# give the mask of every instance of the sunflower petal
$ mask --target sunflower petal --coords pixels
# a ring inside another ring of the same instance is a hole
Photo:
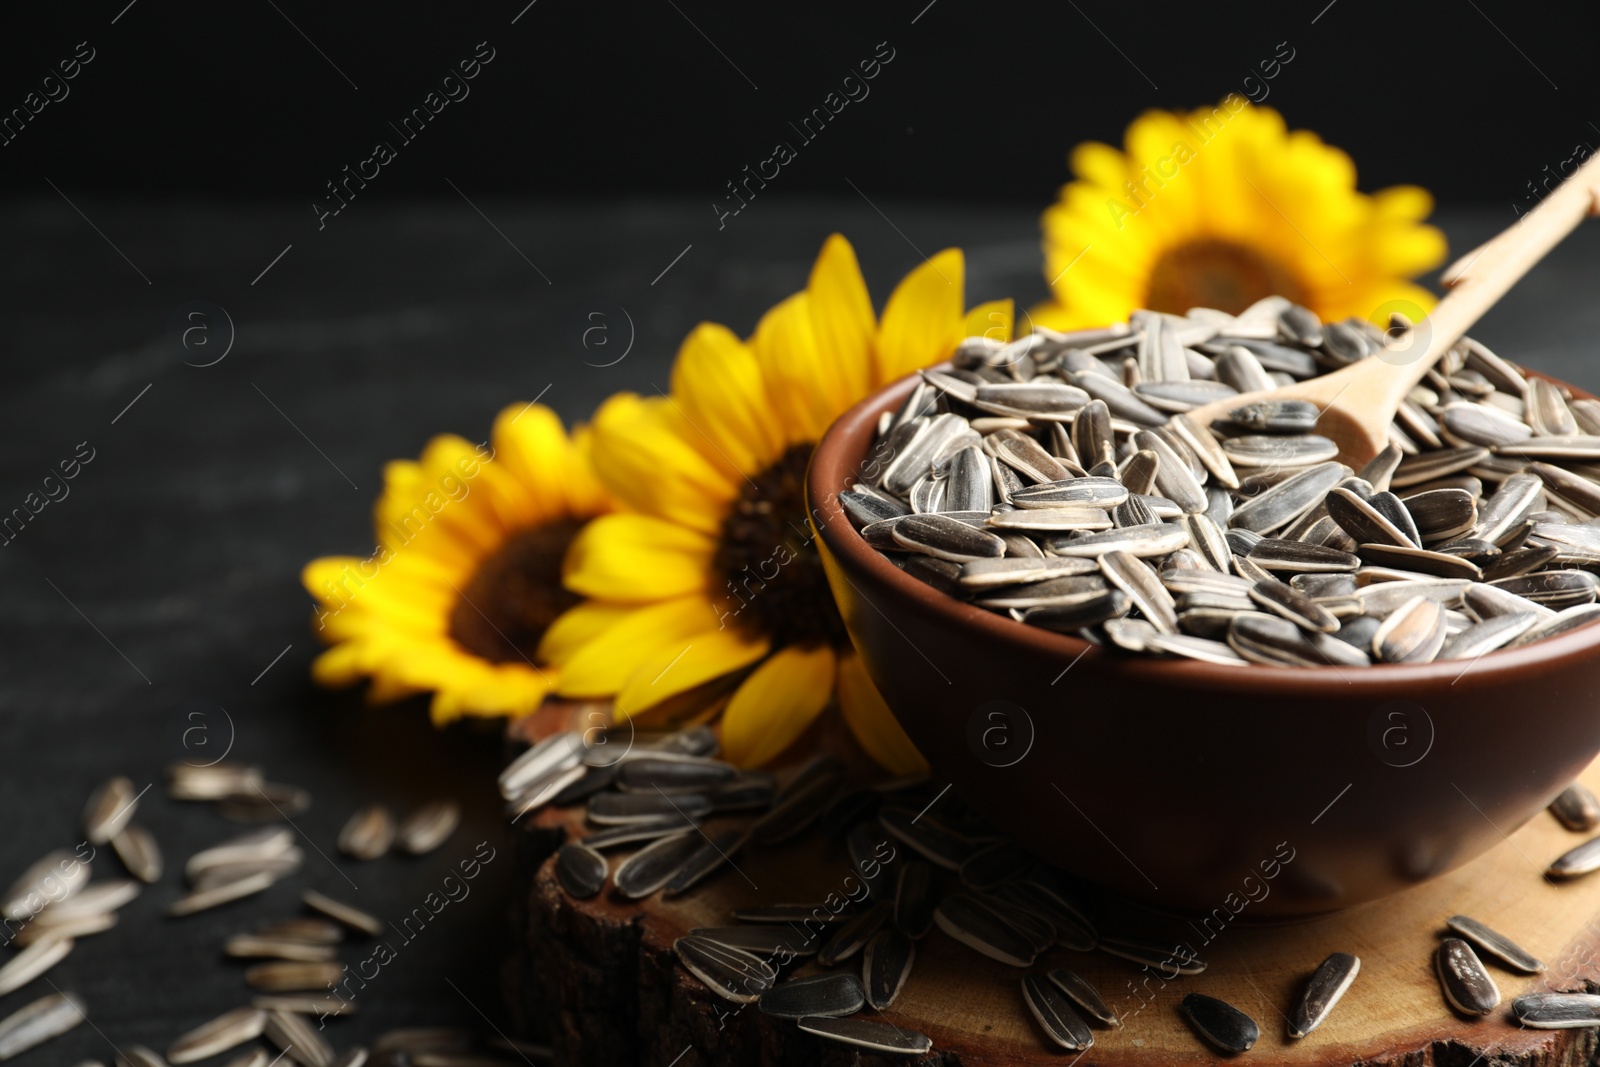
[[[823,645],[813,648],[790,646],[772,655],[743,682],[729,704],[722,718],[722,750],[727,759],[738,766],[755,767],[765,764],[788,748],[824,710],[832,695],[836,656],[831,646]]]
[[[946,249],[916,268],[901,281],[887,302],[879,330],[877,348],[877,381],[887,383],[945,359],[961,339],[964,322],[964,260],[960,249]]]
[[[838,667],[838,692],[841,714],[857,741],[873,760],[895,775],[926,773],[929,767],[893,715],[856,654],[847,652],[840,657]]]
[[[729,503],[738,495],[731,478],[707,461],[685,438],[692,431],[665,396],[647,399],[625,392],[609,398],[595,415],[592,453],[596,472],[609,491],[630,508],[709,534],[716,534]]]
[[[560,665],[567,661],[581,649],[610,631],[613,627],[638,610],[635,606],[597,601],[585,601],[562,614],[547,628],[540,641],[535,657],[537,661]]]
[[[647,515],[621,513],[598,517],[584,527],[570,545],[564,567],[564,582],[568,589],[585,596],[623,602],[643,602],[682,595],[706,588],[716,542],[701,532]]]
[[[597,638],[572,650],[563,659],[558,691],[565,697],[596,698],[616,695],[645,660],[663,653],[673,655],[698,636],[716,631],[719,623],[718,613],[703,595],[691,595],[631,609]],[[584,611],[589,605],[581,605],[572,612]]]
[[[783,451],[782,435],[774,421],[761,367],[749,348],[724,326],[702,322],[685,338],[674,363],[671,380],[671,396],[694,432],[688,441],[713,464],[721,467],[729,478],[736,480],[770,466]]]
[[[617,714],[626,717],[641,713],[653,706],[678,694],[716,678],[750,666],[765,656],[771,644],[766,637],[752,638],[730,629],[702,633],[682,642],[675,642],[642,659],[616,697],[615,708]]]

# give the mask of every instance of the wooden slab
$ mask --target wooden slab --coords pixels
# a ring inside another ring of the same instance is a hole
[[[1525,1031],[1508,1018],[1511,999],[1531,991],[1600,989],[1600,875],[1562,885],[1541,876],[1548,861],[1583,840],[1542,813],[1494,850],[1449,875],[1396,897],[1295,925],[1251,926],[1246,905],[1238,919],[1203,930],[1187,921],[1102,904],[1103,928],[1176,937],[1193,946],[1210,965],[1204,974],[1163,982],[1155,972],[1102,953],[1050,952],[1033,970],[1066,965],[1091,979],[1126,1021],[1119,1030],[1098,1029],[1084,1065],[1206,1064],[1218,1058],[1179,1017],[1178,1002],[1190,991],[1222,998],[1250,1014],[1262,1028],[1261,1042],[1242,1060],[1262,1064],[1374,1064],[1587,1063],[1595,1056],[1595,1030]],[[716,999],[674,961],[670,944],[694,926],[730,925],[732,908],[781,901],[818,901],[844,891],[848,867],[841,844],[816,833],[777,849],[740,853],[736,864],[683,900],[627,903],[609,896],[574,902],[555,883],[547,856],[566,834],[581,830],[581,813],[546,811],[519,835],[527,879],[520,959],[523,1011],[544,1017],[562,1062],[574,1064],[850,1063],[854,1050],[800,1033],[792,1024]],[[884,1021],[931,1036],[935,1050],[920,1062],[953,1065],[1062,1063],[1064,1054],[1049,1049],[1019,996],[1022,971],[988,960],[936,930],[919,943],[915,971]],[[1487,1019],[1469,1020],[1453,1013],[1440,995],[1431,960],[1446,917],[1466,913],[1507,934],[1548,963],[1547,973],[1528,977],[1490,966],[1503,998],[1501,1010]],[[1286,1018],[1307,977],[1334,950],[1359,955],[1362,973],[1326,1023],[1306,1039],[1286,1039]],[[1599,760],[1583,778],[1600,791]]]

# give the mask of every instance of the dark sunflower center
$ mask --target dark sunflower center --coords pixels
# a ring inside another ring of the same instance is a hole
[[[1207,307],[1236,315],[1261,298],[1276,294],[1304,304],[1306,293],[1295,277],[1277,262],[1255,250],[1233,242],[1211,239],[1201,239],[1176,246],[1161,255],[1150,275],[1145,304],[1151,310],[1181,314],[1194,307]]]
[[[749,479],[723,524],[713,563],[717,583],[711,593],[721,604],[724,622],[750,635],[769,637],[774,648],[793,644],[810,645],[825,643],[841,647],[847,640],[842,620],[834,603],[808,524],[804,493],[804,474],[814,446],[794,445],[768,469]]]
[[[582,599],[564,588],[560,577],[566,550],[583,523],[567,518],[512,534],[496,551],[483,559],[450,613],[449,634],[459,645],[478,657],[493,662],[531,662],[541,637],[555,619]]]

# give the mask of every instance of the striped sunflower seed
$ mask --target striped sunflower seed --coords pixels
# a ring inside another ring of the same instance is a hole
[[[863,954],[863,971],[861,984],[864,988],[866,1002],[879,1011],[887,1010],[898,996],[913,968],[916,953],[914,940],[897,929],[887,928],[879,931],[866,945]],[[809,1012],[806,1014],[826,1014],[821,1012]]]
[[[0,907],[0,911],[5,919],[22,920],[30,918],[52,904],[59,904],[80,891],[89,880],[90,868],[88,863],[78,860],[74,854],[66,850],[57,850],[48,854],[29,867],[8,890]]]
[[[289,1058],[305,1067],[333,1067],[335,1060],[334,1050],[309,1023],[303,1015],[276,1010],[266,1012],[263,1030],[265,1037]]]
[[[764,959],[781,954],[796,958],[816,955],[820,947],[800,931],[787,927],[748,925],[735,926],[696,928],[689,930],[690,935],[707,939],[729,948],[738,949]]]
[[[213,1056],[256,1038],[263,1033],[267,1019],[267,1013],[257,1008],[241,1008],[228,1012],[181,1035],[168,1048],[167,1061],[175,1066],[190,1063]]]
[[[375,937],[383,931],[383,923],[372,915],[313,890],[307,890],[302,897],[303,902],[313,910],[360,933]]]
[[[1454,915],[1446,921],[1450,929],[1509,968],[1528,974],[1539,973],[1546,969],[1545,964],[1510,939],[1480,922],[1465,915]]]
[[[599,893],[608,875],[608,865],[603,855],[584,843],[568,842],[558,850],[555,865],[555,870],[558,880],[569,895],[581,899],[591,898]]]
[[[149,831],[138,825],[129,825],[111,837],[110,842],[119,859],[130,874],[146,884],[152,884],[159,880],[163,870],[163,858],[158,843]]]
[[[264,937],[258,935],[240,934],[230,937],[224,944],[224,954],[238,958],[266,958],[305,962],[318,962],[329,961],[335,958],[335,948],[331,945],[320,945],[287,939]]]
[[[1459,1012],[1469,1015],[1488,1015],[1500,1003],[1500,994],[1493,980],[1467,942],[1458,938],[1444,938],[1435,954],[1435,963],[1442,990],[1448,1002]]]
[[[387,853],[393,842],[396,830],[395,820],[386,807],[374,804],[359,810],[346,822],[338,838],[338,846],[341,851],[353,858],[364,861],[378,858]]]
[[[167,915],[175,917],[186,916],[265,891],[274,883],[275,877],[271,872],[261,871],[210,887],[196,890],[168,906]]]
[[[1595,1027],[1600,1026],[1600,995],[1584,993],[1534,993],[1517,997],[1512,1004],[1512,1014],[1522,1026],[1538,1029],[1562,1029]]]
[[[759,1008],[762,1013],[781,1018],[796,1020],[807,1017],[838,1017],[850,1015],[862,1009],[867,1001],[861,983],[852,973],[828,973],[792,979],[778,983],[760,997]]]
[[[325,962],[275,961],[253,965],[244,971],[245,981],[256,989],[270,993],[312,991],[325,989],[338,982],[342,974],[342,968],[337,963]]]
[[[83,817],[85,836],[92,845],[101,846],[106,844],[130,823],[137,807],[138,795],[131,779],[119,776],[109,780],[96,789],[88,800]]]
[[[751,1003],[761,999],[774,985],[777,973],[770,965],[755,955],[722,945],[704,938],[686,936],[676,940],[673,945],[674,952],[685,967],[714,993],[733,1003]]]
[[[665,886],[689,861],[699,849],[702,839],[697,833],[683,833],[656,840],[620,864],[613,875],[613,884],[617,893],[627,899],[640,899],[653,893]]]
[[[461,814],[460,805],[453,801],[434,801],[422,805],[409,814],[399,827],[397,837],[400,848],[410,855],[422,855],[434,851],[445,843],[453,835],[460,822]]]
[[[1070,1051],[1079,1051],[1091,1047],[1094,1042],[1093,1032],[1061,989],[1051,981],[1041,976],[1029,975],[1022,979],[1021,986],[1024,1000],[1029,1010],[1046,1034],[1055,1044]]]
[[[833,1018],[816,1016],[799,1019],[797,1025],[802,1031],[834,1041],[882,1053],[902,1055],[924,1055],[933,1048],[931,1039],[926,1035],[889,1024],[874,1022],[859,1018]]]
[[[1288,1022],[1288,1036],[1293,1039],[1304,1038],[1323,1023],[1358,975],[1360,967],[1360,959],[1348,953],[1336,952],[1325,959],[1309,980]]]
[[[1046,976],[1051,983],[1092,1018],[1108,1026],[1115,1028],[1121,1026],[1120,1019],[1093,984],[1074,971],[1063,967],[1050,970]]]
[[[83,1003],[75,994],[57,992],[35,1000],[0,1020],[0,1061],[5,1061],[69,1031],[87,1018]]]
[[[1032,965],[1037,952],[1032,942],[969,894],[957,892],[946,897],[935,910],[935,923],[949,936],[988,957],[1012,966],[1027,967]]]
[[[1549,806],[1549,810],[1566,829],[1573,832],[1589,832],[1600,826],[1600,800],[1584,785],[1575,782],[1562,791]]]
[[[817,957],[819,963],[824,966],[832,966],[850,958],[865,947],[889,919],[891,912],[890,901],[881,901],[850,917],[840,924],[828,941],[820,950]]]
[[[71,939],[46,939],[32,944],[13,955],[0,969],[0,996],[15,991],[51,969],[65,957],[75,945]]]

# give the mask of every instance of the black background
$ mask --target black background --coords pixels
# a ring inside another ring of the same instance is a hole
[[[1356,153],[1365,188],[1416,180],[1441,194],[1441,223],[1459,251],[1509,223],[1524,183],[1599,138],[1593,60],[1595,9],[1494,3],[1177,5],[905,3],[879,6],[534,3],[318,8],[283,0],[205,6],[116,1],[7,11],[0,33],[0,110],[12,107],[83,39],[97,56],[0,156],[0,514],[13,508],[84,441],[96,459],[0,553],[0,883],[51,848],[73,847],[85,795],[111,773],[154,784],[138,815],[166,848],[170,873],[47,977],[87,998],[92,1024],[19,1063],[75,1062],[136,1040],[154,1046],[245,999],[240,966],[219,952],[227,934],[293,910],[300,889],[311,885],[392,917],[412,908],[481,840],[501,850],[462,901],[398,956],[334,1039],[343,1046],[400,1025],[510,1026],[497,991],[512,868],[492,778],[502,756],[494,728],[432,731],[422,699],[373,710],[355,693],[320,693],[306,679],[316,647],[298,568],[317,554],[371,552],[370,510],[386,459],[414,455],[439,431],[482,439],[500,407],[540,397],[574,422],[613,390],[664,387],[676,343],[702,317],[748,333],[764,308],[801,286],[820,241],[835,228],[853,238],[877,302],[923,255],[953,244],[968,250],[968,299],[1043,299],[1036,218],[1066,174],[1065,151],[1084,136],[1114,140],[1144,106],[1194,106],[1240,88],[1253,63],[1287,41],[1297,51],[1265,101]],[[262,898],[184,920],[164,920],[184,856],[241,828],[162,796],[162,768],[197,754],[180,743],[183,711],[207,708],[211,740],[315,796],[301,819],[306,869]],[[1592,296],[1600,226],[1574,236],[1475,331],[1506,355],[1593,389],[1600,310]],[[311,205],[332,178],[485,39],[497,58],[358,199],[319,230]],[[401,809],[439,795],[463,801],[468,825],[433,858],[352,864],[333,850],[339,825],[359,804],[379,800]],[[751,207],[719,229],[712,202],[883,40],[896,58]],[[172,315],[198,298],[220,304],[233,323],[233,346],[216,365],[174,343]],[[39,981],[0,1000],[0,1014],[50,990]]]
[[[1304,0],[1218,4],[1057,0],[1015,3],[934,0],[766,5],[686,0],[591,3],[551,0],[463,4],[313,5],[297,0],[202,4],[139,0],[112,25],[127,0],[102,0],[8,10],[0,48],[0,107],[8,111],[83,39],[98,56],[16,142],[0,150],[0,182],[13,191],[46,191],[44,175],[65,187],[174,196],[206,190],[280,196],[309,205],[346,164],[353,167],[482,40],[497,57],[363,195],[452,195],[446,177],[466,192],[595,196],[666,191],[710,202],[725,196],[724,184],[789,140],[800,153],[764,195],[851,194],[846,178],[868,194],[1043,204],[1067,177],[1066,149],[1087,137],[1119,143],[1124,125],[1145,107],[1209,107],[1231,91],[1261,95],[1258,64],[1287,44],[1295,58],[1267,83],[1264,103],[1356,155],[1364,188],[1418,181],[1448,200],[1511,205],[1546,165],[1557,167],[1577,145],[1600,146],[1593,44],[1600,32],[1600,8],[1576,2],[1535,5],[1497,0]],[[895,57],[810,145],[790,131],[883,42]]]

